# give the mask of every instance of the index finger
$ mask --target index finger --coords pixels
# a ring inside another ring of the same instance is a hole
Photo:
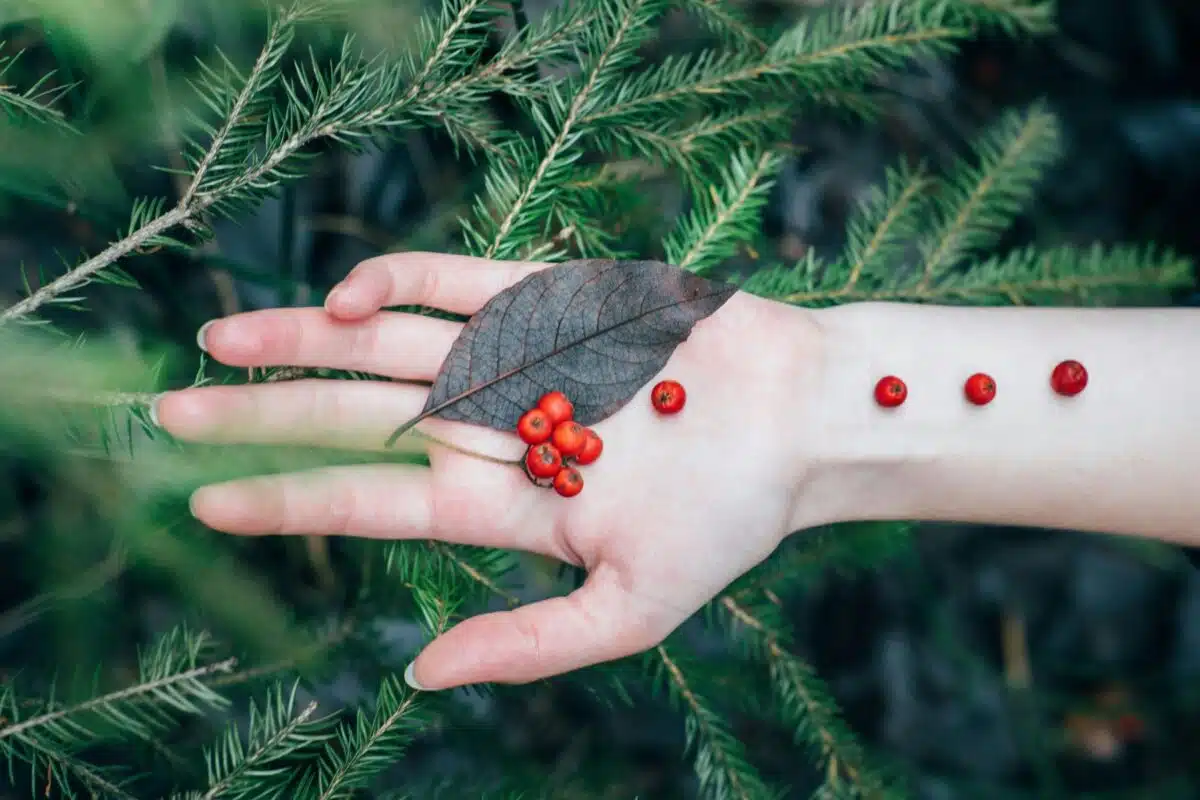
[[[554,265],[538,262],[498,261],[484,258],[438,253],[411,252],[384,255],[361,262],[329,293],[324,306],[331,315],[344,320],[358,320],[389,306],[420,305],[466,315],[473,314],[495,295],[532,273]]]

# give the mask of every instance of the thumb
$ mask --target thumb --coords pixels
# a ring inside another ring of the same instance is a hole
[[[465,620],[431,642],[408,668],[404,678],[415,688],[427,690],[444,689],[475,683],[526,683],[641,652],[662,641],[676,624],[662,614],[662,609],[636,603],[632,595],[624,589],[613,572],[602,567],[590,574],[583,586],[565,597],[557,597],[507,611],[484,614]]]

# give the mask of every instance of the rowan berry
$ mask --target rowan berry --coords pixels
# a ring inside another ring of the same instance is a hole
[[[603,450],[603,441],[591,428],[585,429],[586,440],[582,450],[578,454],[575,458],[577,464],[582,465],[587,465],[596,461],[600,456]]]
[[[518,435],[526,444],[535,445],[543,443],[549,440],[554,427],[551,423],[548,415],[540,409],[534,408],[522,415],[519,420],[517,426]]]
[[[569,467],[565,467],[556,474],[553,483],[553,487],[558,494],[564,497],[572,497],[577,495],[582,491],[584,484],[582,476],[576,469]]]
[[[563,422],[573,419],[574,410],[573,405],[564,393],[557,391],[553,391],[544,395],[539,399],[537,407],[547,414],[552,426],[556,426]]]
[[[907,386],[899,377],[889,375],[880,379],[875,386],[874,395],[876,401],[881,407],[892,408],[901,405],[907,397]]]
[[[525,464],[529,473],[536,478],[551,478],[557,475],[562,466],[562,455],[552,444],[544,443],[529,447],[525,459]]]
[[[654,407],[661,414],[674,414],[682,410],[686,401],[686,392],[684,388],[679,382],[672,380],[664,380],[655,385],[651,392],[651,400]]]
[[[552,433],[551,442],[564,458],[569,458],[577,456],[582,452],[588,440],[586,428],[573,421],[565,421],[556,425]]]
[[[1075,396],[1086,388],[1088,381],[1088,373],[1080,362],[1073,360],[1065,360],[1058,364],[1052,372],[1050,381],[1053,389],[1057,394],[1065,396]]]
[[[989,375],[982,373],[977,373],[970,376],[965,383],[964,388],[965,395],[969,402],[979,406],[985,405],[991,402],[996,394],[996,383]]]

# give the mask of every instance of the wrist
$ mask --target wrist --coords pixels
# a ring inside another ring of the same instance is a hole
[[[1200,498],[1192,486],[1200,445],[1189,388],[1195,381],[1177,365],[1189,363],[1200,335],[1200,315],[1178,309],[975,308],[884,303],[854,303],[812,313],[820,334],[818,374],[798,422],[797,440],[808,454],[809,465],[796,496],[794,530],[826,523],[859,520],[924,520],[1136,533],[1170,538],[1192,528],[1200,514]],[[1082,361],[1090,373],[1088,390],[1074,398],[1054,394],[1048,379],[1056,363],[1068,357]],[[909,397],[897,408],[882,408],[874,401],[874,384],[886,374],[905,380]],[[997,381],[996,400],[975,407],[964,398],[964,381],[975,372],[985,372]]]

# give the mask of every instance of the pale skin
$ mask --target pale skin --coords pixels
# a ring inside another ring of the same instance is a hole
[[[585,585],[569,595],[464,620],[428,644],[405,673],[417,688],[442,689],[479,682],[525,683],[650,649],[741,574],[766,558],[787,535],[821,524],[858,519],[912,519],[1031,525],[1200,541],[1200,430],[1191,401],[1200,385],[1189,366],[1200,347],[1200,314],[1184,310],[963,309],[864,303],[814,312],[738,293],[679,346],[661,375],[684,383],[689,398],[683,413],[667,419],[651,410],[648,383],[626,407],[594,427],[606,442],[602,458],[585,468],[584,493],[569,500],[531,484],[521,470],[432,445],[429,466],[357,465],[201,487],[192,498],[192,512],[207,526],[233,534],[344,535],[396,539],[426,539],[539,553],[587,569]],[[215,321],[201,330],[200,342],[215,360],[238,367],[288,365],[364,370],[407,383],[318,381],[198,388],[165,394],[156,404],[156,419],[172,434],[188,440],[380,448],[394,427],[421,411],[431,382],[461,327],[455,323],[380,309],[414,303],[469,315],[528,272],[549,266],[410,252],[370,260],[356,267],[319,308],[262,310]],[[419,430],[470,451],[515,460],[525,448],[514,434],[432,419]],[[1048,372],[1061,358],[1078,358],[1092,373],[1087,391],[1068,402],[1049,391]],[[905,406],[885,412],[872,402],[873,381],[887,373],[903,376],[911,392]],[[997,378],[997,400],[981,409],[962,400],[962,380],[976,370]]]

